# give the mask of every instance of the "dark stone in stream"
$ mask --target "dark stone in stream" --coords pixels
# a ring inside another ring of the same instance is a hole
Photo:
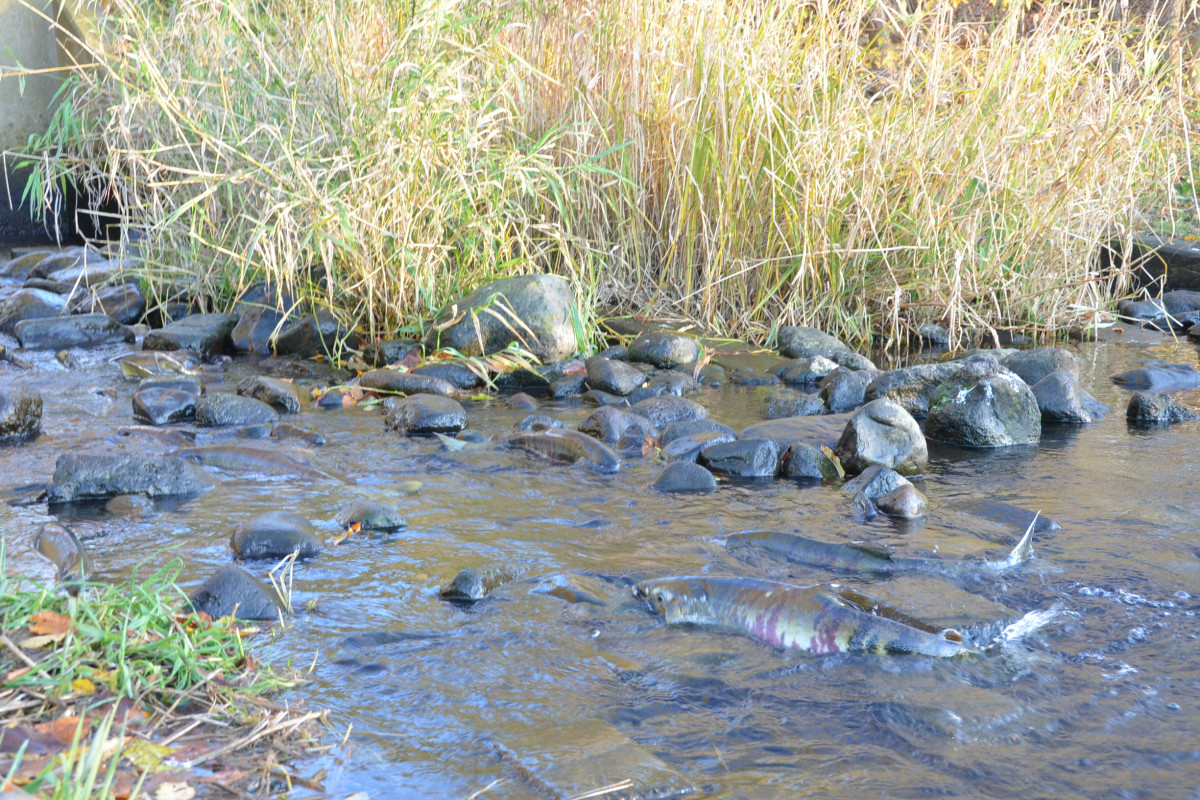
[[[904,486],[910,485],[910,481],[891,468],[879,466],[873,466],[866,469],[859,475],[843,484],[843,489],[854,494],[861,493],[873,501]]]
[[[466,427],[467,422],[466,413],[462,405],[453,399],[431,394],[414,394],[407,397],[397,398],[389,398],[383,403],[386,410],[384,422],[387,427],[406,435],[422,435],[435,433],[454,434]]]
[[[959,368],[959,364],[947,363],[945,364],[924,364],[892,370],[877,377],[869,383],[864,393],[864,401],[869,402],[879,399],[888,399],[898,404],[911,415],[918,418],[924,417],[928,414],[930,397],[939,385]]]
[[[143,350],[164,351],[189,350],[207,356],[231,353],[234,351],[231,334],[238,321],[238,317],[224,314],[193,314],[173,322],[158,330],[152,330],[143,340]]]
[[[844,367],[838,367],[820,382],[820,396],[827,410],[832,413],[843,413],[851,411],[865,403],[866,388],[880,373],[873,369],[854,370]]]
[[[11,295],[0,308],[0,333],[13,335],[16,324],[25,320],[58,316],[66,306],[66,300],[58,294],[38,289],[24,288]]]
[[[246,304],[230,333],[231,346],[242,352],[248,352],[260,355],[293,355],[303,358],[334,353],[343,346],[354,348],[358,343],[358,336],[343,327],[326,308],[305,312],[295,311],[287,315],[275,308]]]
[[[590,390],[581,394],[580,398],[584,405],[602,406],[628,407],[630,404],[628,399],[597,390]]]
[[[1134,369],[1113,377],[1114,383],[1123,388],[1133,390],[1146,390],[1160,392],[1194,388],[1200,385],[1200,373],[1192,365],[1157,363]]]
[[[309,558],[318,555],[323,547],[316,536],[316,530],[307,519],[293,512],[278,510],[260,515],[237,526],[230,540],[231,549],[240,557],[252,559],[257,558],[281,559],[296,552],[298,558]]]
[[[676,366],[696,361],[701,355],[701,345],[694,339],[686,335],[667,331],[654,331],[641,334],[628,347],[627,356],[628,360],[650,364],[661,369],[670,369]]]
[[[1037,401],[1044,422],[1088,424],[1104,416],[1109,410],[1108,406],[1098,401],[1082,388],[1075,376],[1065,371],[1056,371],[1048,374],[1031,387]]]
[[[300,413],[307,405],[307,397],[294,383],[264,376],[252,376],[244,379],[237,385],[237,395],[253,398],[269,405],[280,413]]]
[[[769,420],[791,417],[817,415],[826,413],[825,405],[819,396],[790,389],[782,389],[773,393],[767,400],[764,416]]]
[[[823,356],[829,359],[835,352],[849,352],[850,348],[840,340],[815,328],[804,326],[783,326],[778,329],[777,338],[778,349],[781,355],[790,358],[811,358],[815,356]]]
[[[677,439],[700,433],[717,432],[726,433],[736,440],[737,432],[729,426],[708,418],[675,422],[666,426],[662,431],[660,441],[664,446]]]
[[[67,286],[65,291],[69,291],[71,287],[78,286],[85,288],[97,287],[107,283],[115,277],[119,270],[119,265],[102,258],[94,259],[87,259],[86,261],[49,272],[44,276],[48,281]]]
[[[47,490],[48,502],[69,502],[79,500],[108,498],[124,494],[144,494],[151,497],[195,494],[214,486],[217,481],[199,466],[176,456],[130,456],[110,454],[84,454],[72,453],[59,456],[53,478]]]
[[[519,392],[506,399],[505,404],[509,409],[532,410],[538,409],[539,405],[538,400],[523,392]]]
[[[785,451],[782,457],[781,476],[792,479],[837,480],[840,476],[832,460],[816,447],[806,443],[797,442],[789,446]]]
[[[261,423],[277,423],[279,414],[270,406],[257,399],[222,392],[209,394],[197,401],[195,416],[196,426],[203,427],[243,426]]]
[[[888,493],[875,499],[875,504],[879,511],[886,515],[906,519],[915,519],[924,515],[927,508],[927,502],[925,497],[913,484],[902,485]]]
[[[578,430],[604,442],[611,443],[616,442],[627,434],[637,435],[643,439],[647,436],[657,436],[657,430],[647,418],[632,411],[609,406],[604,406],[597,409],[578,425]]]
[[[146,300],[139,288],[135,285],[126,283],[115,286],[105,287],[86,294],[72,302],[70,307],[71,313],[103,313],[126,325],[131,325],[139,321],[146,311]]]
[[[694,401],[685,398],[672,396],[663,396],[641,400],[631,407],[632,411],[647,418],[653,427],[660,430],[675,422],[700,420],[709,416],[708,410]]]
[[[716,479],[710,471],[699,465],[688,461],[674,461],[663,470],[652,485],[656,490],[667,493],[705,493],[715,491],[717,484]]]
[[[928,452],[925,438],[913,417],[898,404],[886,399],[877,399],[866,404],[855,413],[846,425],[834,451],[849,475],[857,474],[874,465],[888,467],[903,473],[912,474],[922,471],[928,458]]]
[[[1126,415],[1127,421],[1134,425],[1168,425],[1200,418],[1196,413],[1178,404],[1166,394],[1155,394],[1148,392],[1136,392],[1131,398]]]
[[[551,428],[565,428],[564,423],[560,420],[541,414],[533,414],[525,417],[517,424],[516,429],[520,431],[528,431]]]
[[[110,515],[134,519],[139,519],[150,513],[154,507],[151,502],[145,495],[126,494],[114,497],[105,504],[105,509]]]
[[[344,529],[359,523],[364,530],[391,531],[406,528],[406,521],[395,508],[380,502],[363,499],[358,499],[343,507],[336,516],[336,522]]]
[[[387,368],[382,368],[365,373],[359,379],[358,384],[360,388],[380,393],[415,395],[439,395],[450,398],[457,393],[455,387],[444,379],[430,375],[420,375]]]
[[[586,374],[572,374],[557,379],[550,382],[547,390],[548,396],[552,399],[562,399],[579,396],[583,391],[587,378]]]
[[[786,365],[777,371],[778,376],[783,382],[791,385],[816,386],[827,376],[835,371],[839,366],[832,360],[823,356],[816,356],[812,358],[801,358],[798,362]]]
[[[749,367],[737,367],[727,373],[727,380],[735,386],[768,386],[780,384],[780,378],[775,375],[759,371]]]
[[[1053,372],[1065,372],[1077,378],[1079,373],[1078,361],[1072,353],[1060,348],[1041,348],[1037,349],[1016,351],[1000,360],[1000,364],[1020,377],[1027,385],[1032,386]]]
[[[22,348],[56,350],[75,347],[90,347],[119,342],[130,342],[134,340],[133,330],[102,314],[78,315],[27,319],[15,324],[14,333]]]
[[[702,388],[691,376],[674,371],[660,371],[649,375],[646,384],[637,388],[627,397],[632,405],[646,399],[666,396],[679,397],[700,392]]]
[[[154,425],[161,425],[190,420],[196,416],[197,398],[194,394],[174,389],[159,387],[139,389],[132,397],[132,408],[135,419]]]
[[[928,438],[960,447],[991,448],[1037,443],[1041,436],[1041,411],[1031,388],[1015,374],[997,365],[989,357],[988,362],[976,361],[965,363],[949,378],[938,386],[931,398],[925,433]]]
[[[414,341],[406,339],[369,343],[363,349],[363,360],[371,367],[381,367],[395,363],[412,355],[420,355],[421,345]]]
[[[700,451],[714,444],[737,441],[737,434],[728,431],[712,430],[673,438],[670,442],[661,445],[660,455],[668,461],[682,460],[694,462],[698,458]]]
[[[188,597],[193,611],[206,613],[214,619],[235,615],[240,620],[273,620],[278,619],[282,604],[274,590],[235,565],[227,565],[219,569]]]
[[[607,348],[596,355],[596,357],[624,361],[628,360],[628,348],[621,345],[615,345]]]
[[[623,361],[615,361],[604,358],[592,358],[587,361],[587,384],[593,389],[621,396],[629,395],[646,381],[646,375],[640,370]]]
[[[459,391],[471,391],[484,385],[484,379],[462,363],[446,362],[424,364],[412,370],[412,375],[428,376],[442,379]]]
[[[852,370],[869,370],[874,371],[877,369],[875,364],[867,357],[855,352],[847,350],[834,352],[828,356],[833,361],[839,366]]]
[[[17,385],[6,388],[0,388],[0,440],[14,440],[27,438],[35,435],[40,431],[43,409],[43,402],[40,393],[33,388]]]
[[[1200,292],[1180,289],[1165,292],[1159,299],[1145,301],[1123,300],[1117,303],[1117,310],[1120,315],[1140,320],[1151,320],[1165,315],[1178,316],[1193,311],[1200,310]]]
[[[767,439],[740,439],[735,441],[712,444],[701,450],[698,459],[698,463],[716,474],[742,478],[773,478],[779,473],[780,465],[779,451],[774,441]]]

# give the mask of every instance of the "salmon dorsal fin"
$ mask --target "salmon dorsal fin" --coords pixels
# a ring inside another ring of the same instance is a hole
[[[943,634],[943,629],[930,624],[864,594],[844,587],[839,587],[836,592],[837,597],[850,606],[863,612],[894,621],[923,632],[935,634]]]
[[[845,547],[879,559],[888,561],[892,560],[892,554],[891,550],[883,546],[862,542],[855,542],[844,545]]]

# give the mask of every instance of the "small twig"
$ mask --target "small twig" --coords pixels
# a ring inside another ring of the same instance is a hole
[[[298,718],[292,719],[283,719],[287,712],[283,712],[271,724],[264,721],[249,734],[241,739],[221,747],[205,755],[177,764],[182,769],[192,769],[199,765],[212,760],[226,753],[246,747],[269,736],[282,731],[291,731],[305,723],[321,717],[321,712],[310,712]]]

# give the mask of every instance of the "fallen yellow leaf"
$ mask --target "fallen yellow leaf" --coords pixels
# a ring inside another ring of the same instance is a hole
[[[71,686],[72,690],[86,696],[91,696],[95,694],[96,690],[96,686],[91,680],[84,678],[78,678],[72,681]]]
[[[122,751],[122,757],[130,762],[142,773],[163,771],[169,768],[163,766],[162,761],[173,752],[172,748],[164,745],[155,744],[143,739],[135,739]]]
[[[36,650],[60,642],[66,638],[66,634],[32,636],[18,642],[18,646],[24,649]]]

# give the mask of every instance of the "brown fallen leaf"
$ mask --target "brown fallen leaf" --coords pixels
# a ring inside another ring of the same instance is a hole
[[[650,435],[647,435],[642,445],[641,451],[644,458],[652,458],[658,451],[658,444],[654,437]]]
[[[40,732],[52,735],[60,744],[69,745],[74,741],[83,719],[77,716],[68,716],[35,725],[34,728]]]
[[[71,629],[72,621],[70,617],[53,611],[43,611],[31,616],[30,633],[44,635],[64,635]]]

